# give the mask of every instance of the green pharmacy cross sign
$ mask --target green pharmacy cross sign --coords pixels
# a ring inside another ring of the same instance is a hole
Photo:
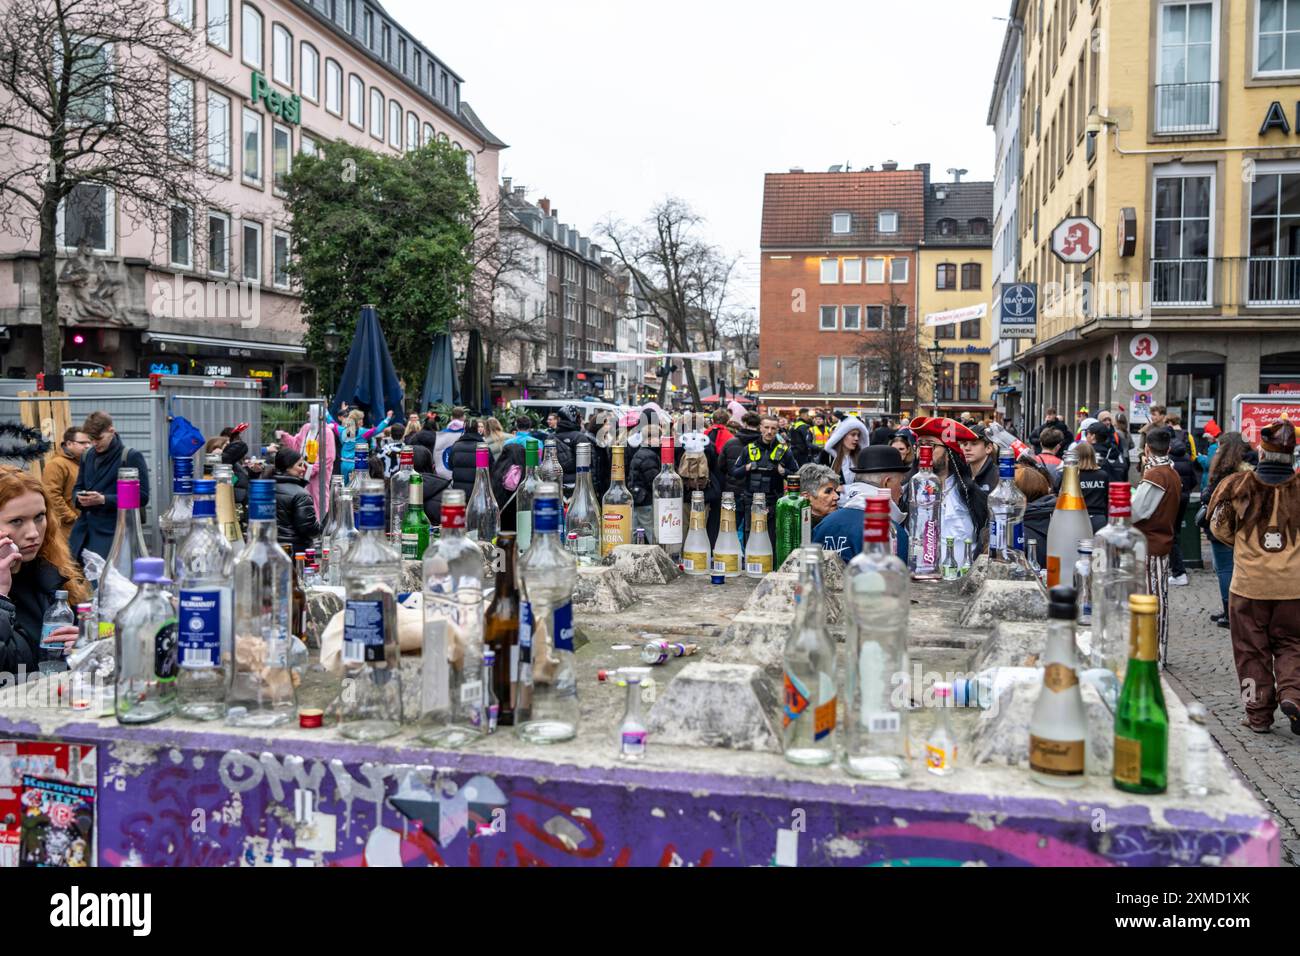
[[[268,111],[288,123],[300,126],[302,101],[300,95],[287,95],[274,90],[267,79],[261,72],[253,71],[251,79],[251,98],[255,104],[260,101],[264,103]]]

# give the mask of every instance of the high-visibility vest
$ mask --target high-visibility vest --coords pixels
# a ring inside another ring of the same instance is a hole
[[[818,427],[814,425],[810,430],[813,438],[813,443],[819,448],[824,448],[827,442],[833,433],[833,430],[828,427]]]
[[[749,462],[757,463],[763,460],[765,454],[769,454],[769,460],[775,465],[779,465],[788,453],[790,449],[785,444],[778,442],[769,450],[762,448],[758,442],[752,442],[747,446]]]

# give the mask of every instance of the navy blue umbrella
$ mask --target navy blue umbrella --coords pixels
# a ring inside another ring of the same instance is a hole
[[[373,305],[367,305],[362,308],[354,334],[350,351],[332,405],[332,411],[337,417],[341,403],[366,410],[374,420],[381,419],[389,409],[401,415],[404,395]]]
[[[453,352],[451,338],[448,333],[441,333],[434,337],[432,348],[426,372],[421,401],[421,410],[425,411],[439,404],[460,405],[460,393],[455,373]]]
[[[491,396],[486,363],[481,336],[477,329],[469,332],[465,363],[460,384],[461,404],[474,413],[481,415],[491,411]]]

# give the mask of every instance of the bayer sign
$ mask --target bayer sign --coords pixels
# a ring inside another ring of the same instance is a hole
[[[1005,338],[1035,338],[1036,328],[1038,310],[1037,295],[1037,285],[1032,283],[1006,285],[1002,290],[1000,298],[1000,337]]]

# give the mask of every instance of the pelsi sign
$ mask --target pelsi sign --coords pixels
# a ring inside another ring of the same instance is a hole
[[[770,391],[811,392],[816,391],[816,386],[809,383],[791,383],[779,382],[769,382],[762,385],[762,391]]]
[[[254,103],[261,101],[270,113],[279,117],[288,123],[299,125],[301,121],[301,97],[297,95],[286,95],[274,90],[265,76],[259,72],[253,71],[251,81],[251,98]]]

